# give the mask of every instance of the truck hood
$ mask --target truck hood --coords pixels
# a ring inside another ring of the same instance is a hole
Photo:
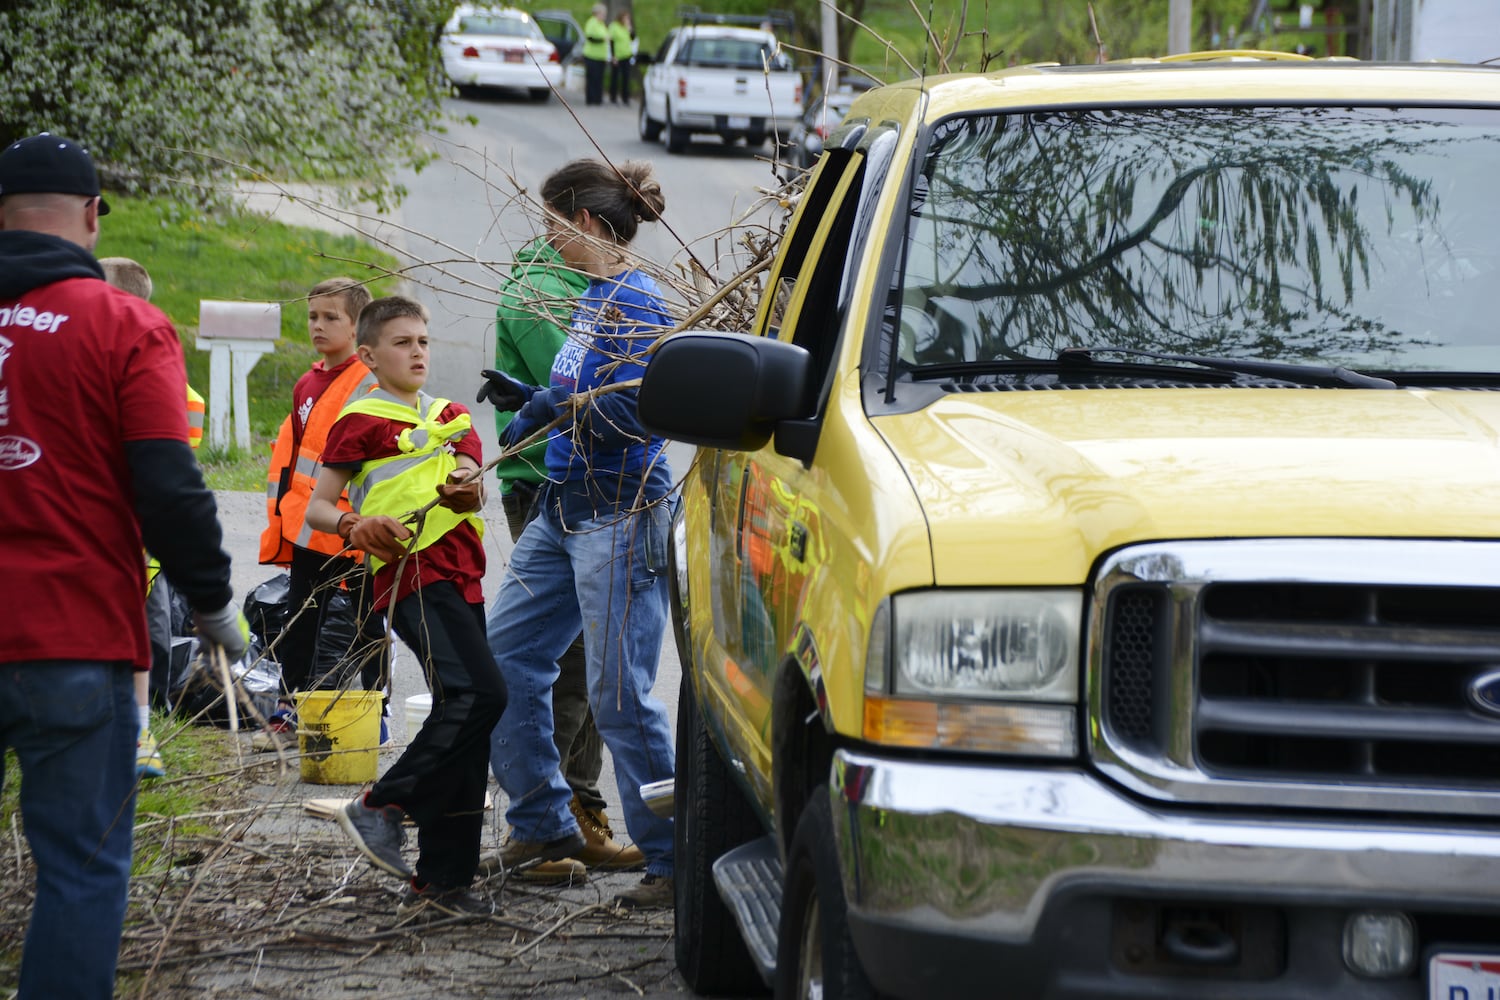
[[[1500,392],[1265,389],[1141,389],[953,394],[918,412],[877,418],[873,422],[904,465],[929,521],[937,585],[1081,583],[1100,553],[1134,541],[1194,538],[1322,536],[1500,538]]]

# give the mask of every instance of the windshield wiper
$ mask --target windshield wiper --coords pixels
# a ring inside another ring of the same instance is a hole
[[[1101,346],[1065,348],[1058,352],[1057,360],[1064,364],[1096,364],[1095,353],[1119,354],[1155,360],[1194,365],[1217,370],[1307,384],[1377,389],[1398,389],[1397,383],[1389,379],[1368,375],[1341,367],[1309,365],[1253,359],[1175,354],[1128,347],[1101,345]]]

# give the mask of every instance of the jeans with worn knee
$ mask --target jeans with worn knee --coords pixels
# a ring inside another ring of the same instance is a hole
[[[95,661],[58,660],[0,664],[0,746],[14,749],[21,771],[20,805],[26,834],[37,869],[35,898],[21,962],[18,1000],[64,997],[107,1000],[112,997],[130,876],[135,799],[135,749],[139,726],[130,665]],[[0,784],[4,779],[4,758],[0,755]]]
[[[640,785],[674,776],[674,754],[669,716],[652,693],[668,611],[666,556],[671,512],[663,502],[636,513],[608,513],[564,528],[555,505],[546,505],[523,531],[487,621],[488,639],[511,698],[492,738],[490,766],[510,801],[507,818],[520,840],[547,842],[578,829],[567,805],[572,793],[561,772],[559,754],[553,738],[552,687],[558,676],[557,659],[581,631],[584,639],[590,704],[597,727],[613,758],[627,832],[646,857],[649,873],[672,875],[673,821],[652,814],[641,798]]]

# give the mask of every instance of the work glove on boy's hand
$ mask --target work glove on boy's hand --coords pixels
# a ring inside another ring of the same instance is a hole
[[[355,514],[356,519],[345,537],[352,547],[369,553],[386,562],[397,562],[405,553],[406,549],[402,542],[412,537],[412,531],[390,516],[384,515],[365,517]]]
[[[467,482],[459,482],[469,475],[469,471],[458,469],[449,474],[449,482],[435,487],[440,497],[439,505],[458,513],[469,513],[477,510],[483,505],[484,497],[481,478],[477,476]]]
[[[215,611],[193,611],[194,625],[200,638],[223,649],[227,658],[231,663],[239,661],[247,652],[250,638],[248,622],[238,607],[231,603]]]
[[[498,370],[486,369],[481,372],[486,381],[482,384],[476,396],[476,403],[481,403],[487,400],[502,412],[516,411],[529,402],[537,391],[538,387],[523,383]]]

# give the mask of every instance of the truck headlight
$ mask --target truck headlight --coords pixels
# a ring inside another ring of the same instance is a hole
[[[1020,590],[1012,591],[930,591],[898,595],[892,601],[894,694],[987,698],[1013,700],[1075,702],[1078,696],[1078,653],[1082,597],[1077,591]]]
[[[1002,590],[937,590],[897,594],[881,605],[873,622],[866,664],[865,737],[876,742],[961,750],[1060,755],[1075,754],[1082,606],[1082,592],[1068,589],[1010,589]]]

